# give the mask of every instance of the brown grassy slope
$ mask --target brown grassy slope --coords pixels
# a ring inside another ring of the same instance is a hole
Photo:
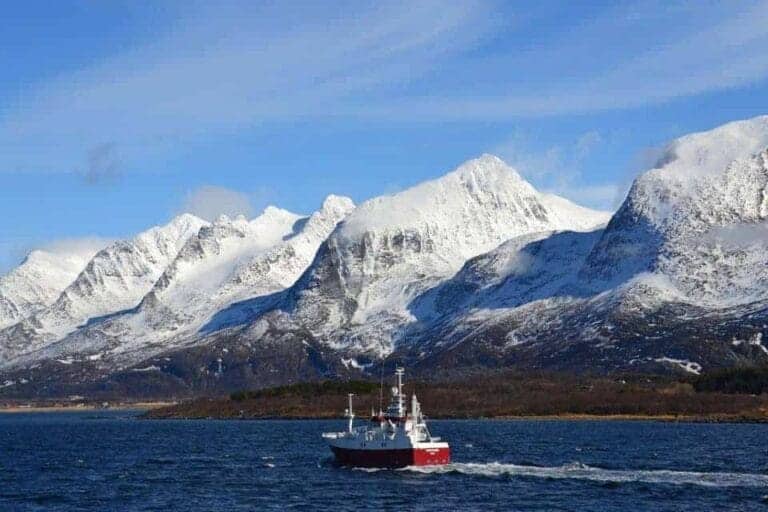
[[[768,395],[725,394],[717,392],[696,392],[690,383],[652,377],[633,377],[629,380],[548,375],[526,376],[509,373],[450,383],[410,383],[406,387],[409,393],[415,390],[427,415],[436,418],[512,417],[541,416],[583,416],[678,417],[702,420],[768,421]],[[236,394],[231,397],[198,399],[147,412],[148,418],[326,418],[339,417],[347,404],[345,384],[337,382],[324,387],[301,385]],[[358,390],[355,409],[360,417],[368,414],[373,406],[378,409],[378,389],[369,383],[349,383],[348,388]]]

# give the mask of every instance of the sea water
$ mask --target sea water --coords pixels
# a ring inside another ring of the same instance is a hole
[[[135,412],[115,411],[0,414],[0,510],[150,510],[154,511],[265,510],[579,510],[631,511],[646,510],[768,510],[768,425],[598,421],[541,421],[511,420],[431,421],[431,430],[451,443],[454,464],[446,466],[380,470],[348,468],[335,465],[320,433],[345,428],[345,421],[298,421],[138,420]]]

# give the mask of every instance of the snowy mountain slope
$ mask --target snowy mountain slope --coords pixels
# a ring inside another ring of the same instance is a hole
[[[183,316],[189,318],[196,316],[196,308],[205,306],[212,297],[236,294],[241,290],[232,290],[233,286],[238,288],[240,269],[261,253],[279,243],[294,233],[294,227],[302,216],[273,207],[268,207],[261,216],[249,221],[242,217],[232,220],[224,216],[211,225],[203,228],[185,244],[177,257],[166,270],[152,289],[143,300],[139,310],[146,313],[152,308],[164,310],[158,319],[148,318],[150,326],[161,327],[165,320],[165,313],[170,312],[184,322]],[[281,288],[277,282],[269,288]]]
[[[513,238],[490,251],[469,260],[456,275],[414,300],[409,307],[424,323],[445,318],[453,319],[473,309],[500,309],[511,308],[541,299],[559,297],[576,297],[585,294],[577,280],[577,274],[584,261],[602,234],[602,229],[587,232],[557,231],[538,232]]]
[[[90,320],[134,307],[153,285],[187,240],[207,223],[187,213],[174,219],[165,226],[155,227],[140,234],[131,240],[115,242],[97,253],[75,279],[52,304],[19,323],[0,331],[0,355],[4,361],[20,353],[37,349],[50,342],[59,339]]]
[[[16,323],[55,301],[60,294],[77,276],[96,252],[104,245],[96,240],[66,247],[60,250],[49,251],[33,250],[19,266],[0,278],[0,329]]]
[[[671,361],[686,361],[694,365],[678,364],[682,370],[768,360],[760,342],[768,324],[768,117],[733,123],[674,141],[656,167],[637,178],[625,201],[604,230],[590,235],[574,234],[585,243],[558,248],[554,236],[541,241],[513,240],[490,253],[470,261],[455,278],[432,294],[445,293],[444,303],[456,304],[424,338],[438,340],[441,347],[424,356],[424,364],[449,364],[459,356],[467,363],[480,360],[500,365],[519,364],[562,369],[569,367],[584,369],[598,361],[610,368],[657,370]],[[567,253],[577,265],[559,261]],[[533,269],[531,276],[520,272],[521,267]],[[549,245],[554,251],[541,251]]]
[[[348,213],[354,209],[352,201],[346,197],[329,196],[318,211],[306,218],[269,206],[262,215],[250,222],[240,221],[239,230],[236,223],[225,220],[203,230],[189,242],[144,300],[140,309],[145,310],[151,305],[162,304],[181,313],[205,319],[212,313],[231,303],[286,288],[291,285],[311,261],[319,245]],[[194,307],[201,304],[207,315],[195,314]]]
[[[293,319],[333,347],[346,348],[363,353],[384,354],[391,351],[404,325],[417,320],[408,307],[414,298],[453,275],[467,259],[492,249],[503,241],[521,234],[560,229],[588,230],[605,222],[609,214],[581,208],[565,200],[540,193],[497,157],[485,155],[468,162],[441,178],[424,183],[394,195],[375,198],[360,205],[338,228],[321,247],[312,266],[291,290],[282,309],[290,312]]]
[[[108,378],[116,371],[133,382],[141,376],[166,379],[169,383],[206,381],[211,386],[233,385],[234,372],[243,379],[272,382],[277,377],[259,373],[266,371],[292,376],[363,368],[367,357],[390,353],[412,324],[421,322],[420,313],[410,308],[415,299],[455,274],[469,258],[482,254],[516,235],[545,238],[550,231],[566,229],[589,230],[608,221],[608,214],[584,209],[556,197],[539,193],[499,159],[487,155],[467,163],[447,175],[392,196],[378,197],[358,207],[327,237],[328,229],[313,247],[320,246],[301,278],[288,290],[233,303],[221,310],[208,309],[214,316],[195,334],[186,335],[184,330],[205,316],[194,313],[200,304],[175,291],[185,287],[171,284],[175,275],[182,275],[175,262],[138,308],[82,329],[36,355],[53,362],[48,371],[72,376],[77,366],[90,368],[94,378]],[[286,349],[284,362],[273,360],[278,346]],[[283,253],[288,245],[280,245],[267,253]],[[222,280],[215,289],[226,290],[230,280]],[[263,261],[255,261],[243,268],[261,268]],[[302,239],[298,234],[288,238],[287,244]],[[188,324],[187,313],[196,320]],[[197,259],[191,267],[196,275]],[[173,312],[176,303],[184,306]],[[193,238],[187,248],[198,243]],[[304,229],[314,225],[310,219]],[[264,361],[273,361],[266,369]]]
[[[318,247],[334,228],[355,206],[349,198],[329,195],[319,210],[306,218],[274,207],[268,207],[263,214],[253,220],[221,218],[189,238],[177,256],[136,308],[121,313],[76,331],[31,357],[77,357],[85,352],[105,363],[117,361],[121,364],[145,358],[159,350],[167,350],[178,344],[195,344],[201,337],[196,331],[210,322],[213,315],[234,303],[279,291],[291,285],[311,262]]]
[[[730,365],[768,363],[768,230],[768,118],[761,116],[672,141],[659,164],[636,179],[624,203],[605,226],[608,215],[579,208],[556,197],[540,194],[498,159],[486,155],[445,176],[397,194],[369,200],[344,217],[342,224],[327,223],[297,260],[293,244],[312,223],[298,220],[285,240],[243,263],[218,266],[218,255],[240,254],[223,241],[199,243],[205,250],[184,253],[135,310],[98,322],[48,347],[1,377],[14,381],[15,394],[67,384],[67,392],[89,386],[141,389],[142,383],[160,383],[164,392],[225,391],[302,379],[376,372],[379,361],[403,363],[424,374],[504,367],[609,373],[619,371],[684,372],[692,374]],[[305,260],[306,269],[284,270],[283,263]],[[241,281],[264,295],[234,292]],[[280,277],[302,274],[288,289]],[[188,280],[199,273],[216,282]],[[203,294],[215,298],[201,307]]]
[[[689,135],[673,142],[655,168],[640,176],[633,185],[626,200],[609,225],[582,272],[582,280],[600,286],[606,282],[616,285],[639,273],[664,276],[666,292],[679,295],[681,299],[714,307],[749,302],[766,296],[768,280],[765,253],[767,239],[762,228],[768,217],[768,115],[745,121],[731,123],[707,132]]]

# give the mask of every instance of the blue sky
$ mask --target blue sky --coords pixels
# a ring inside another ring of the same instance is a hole
[[[307,214],[329,193],[346,194],[357,202],[443,174],[467,159],[488,151],[503,157],[537,186],[592,207],[614,209],[634,175],[648,165],[658,147],[675,136],[768,112],[768,2],[547,2],[499,2],[480,0],[377,2],[109,2],[64,0],[16,2],[4,6],[0,32],[0,272],[12,267],[29,249],[87,237],[124,238],[186,210],[212,217],[216,212],[256,214],[269,203]]]

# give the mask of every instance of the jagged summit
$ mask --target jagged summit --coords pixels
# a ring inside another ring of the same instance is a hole
[[[497,157],[487,154],[466,162],[453,171],[439,178],[425,182],[396,194],[378,197],[362,203],[342,226],[339,235],[353,240],[367,233],[406,233],[414,230],[424,232],[434,249],[447,249],[447,255],[455,254],[463,260],[490,249],[507,238],[527,232],[551,229],[588,229],[608,221],[609,214],[578,207],[563,198],[554,199],[549,195],[539,193],[512,168]],[[559,209],[568,210],[561,215]]]
[[[323,201],[320,210],[324,212],[343,211],[348,212],[352,210],[355,206],[354,202],[349,197],[332,194],[329,194]]]
[[[302,216],[286,210],[273,205],[269,205],[264,208],[263,212],[253,220],[260,219],[273,219],[278,220],[287,218],[292,217],[301,217]]]
[[[54,302],[59,295],[77,276],[83,269],[87,263],[106,242],[94,239],[84,241],[78,244],[71,244],[66,248],[54,251],[42,250],[32,250],[19,266],[0,278],[0,329],[18,322]]]
[[[186,303],[205,302],[209,296],[221,293],[220,289],[240,265],[246,265],[249,261],[293,234],[297,223],[302,217],[289,211],[268,205],[261,214],[252,220],[248,220],[241,216],[233,220],[223,215],[212,224],[201,228],[198,233],[189,238],[176,257],[164,272],[142,303],[156,305],[160,302],[165,302],[170,307],[182,311]]]
[[[443,176],[443,178],[448,179],[455,177],[461,179],[466,183],[474,180],[479,182],[492,183],[500,177],[516,179],[527,184],[520,174],[512,167],[507,164],[504,160],[497,156],[492,154],[484,153],[477,157],[469,160],[463,163],[453,171]]]
[[[163,226],[156,226],[145,231],[130,240],[114,242],[94,255],[85,267],[51,304],[15,325],[10,326],[0,331],[0,355],[10,356],[20,351],[32,350],[58,339],[75,330],[92,319],[134,307],[153,285],[190,236],[197,233],[206,222],[190,214],[182,214]]]
[[[65,357],[86,352],[102,361],[124,361],[196,341],[198,332],[204,325],[217,323],[212,317],[230,307],[237,309],[237,303],[252,301],[290,286],[311,262],[319,245],[355,206],[348,198],[333,196],[323,202],[322,208],[307,218],[273,206],[266,208],[262,214],[253,219],[221,217],[211,224],[203,226],[187,239],[173,260],[136,307],[114,313],[81,328],[41,351],[52,357]]]
[[[155,226],[154,229],[167,229],[173,227],[180,229],[187,229],[206,222],[206,221],[191,213],[181,213],[170,220],[169,222],[162,226]]]
[[[183,308],[185,304],[210,297],[221,296],[220,306],[232,300],[245,298],[292,284],[298,274],[290,271],[264,289],[264,283],[258,284],[254,281],[253,266],[289,241],[292,249],[300,252],[300,258],[308,264],[317,246],[330,232],[354,207],[350,199],[339,196],[331,196],[324,200],[321,209],[306,217],[272,206],[266,207],[262,214],[250,221],[222,219],[212,225],[203,227],[196,236],[191,237],[154,287],[150,295],[154,304],[163,297]],[[184,296],[169,298],[171,293],[179,293]],[[237,288],[236,292],[230,289],[231,285]]]

